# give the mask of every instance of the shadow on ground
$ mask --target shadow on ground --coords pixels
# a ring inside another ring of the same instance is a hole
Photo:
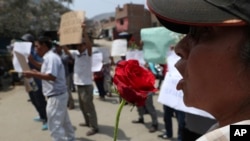
[[[112,138],[114,133],[114,127],[112,126],[103,125],[99,125],[99,133],[97,134],[102,134],[108,136]],[[130,138],[126,136],[125,132],[121,129],[118,129],[117,141],[129,141],[130,139]],[[77,137],[77,139],[76,137],[77,141],[93,141],[88,139],[87,139],[83,137]]]

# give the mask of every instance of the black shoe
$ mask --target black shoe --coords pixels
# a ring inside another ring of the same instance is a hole
[[[156,132],[158,128],[158,125],[152,125],[150,129],[149,130],[150,133]]]
[[[158,135],[158,137],[164,139],[169,139],[173,137],[170,137],[165,134],[160,134],[162,135]]]
[[[141,118],[137,120],[133,120],[132,123],[138,124],[139,123],[144,124],[144,119],[141,119]]]

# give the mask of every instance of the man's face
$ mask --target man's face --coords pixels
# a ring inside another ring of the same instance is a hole
[[[60,46],[55,46],[55,49],[57,53],[61,53],[62,51],[62,47]]]
[[[76,45],[76,47],[80,54],[81,53],[85,51],[87,47],[86,48],[86,43],[84,41],[82,44]]]
[[[231,103],[239,102],[240,96],[236,96],[238,92],[242,91],[241,85],[243,86],[245,82],[243,80],[244,74],[242,61],[239,56],[240,52],[240,48],[243,46],[245,37],[245,28],[241,27],[191,27],[189,34],[180,41],[175,48],[175,52],[182,58],[176,63],[176,67],[183,77],[178,84],[176,89],[183,90],[184,94],[184,102],[187,106],[191,106],[199,108],[207,111],[211,113],[215,113],[221,111],[226,108],[224,106],[229,104],[234,105]]]
[[[38,55],[41,57],[46,53],[47,49],[47,47],[43,45],[42,45],[38,42],[36,40],[35,45],[35,49]]]

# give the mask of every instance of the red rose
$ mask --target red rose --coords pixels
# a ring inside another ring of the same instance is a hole
[[[127,101],[138,106],[144,106],[145,102],[146,99],[149,92],[154,92],[157,90],[154,86],[155,82],[155,78],[153,74],[148,70],[147,70],[140,66],[137,60],[130,60],[126,61],[120,61],[117,65],[116,69],[115,70],[114,80],[113,80],[121,97]]]

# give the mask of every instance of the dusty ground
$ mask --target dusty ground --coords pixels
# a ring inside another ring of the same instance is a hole
[[[0,141],[47,141],[51,140],[50,136],[48,131],[41,131],[41,123],[34,122],[33,119],[37,114],[34,108],[30,102],[27,102],[28,96],[25,91],[23,86],[16,86],[16,87],[7,91],[0,91]],[[113,133],[115,121],[115,116],[119,105],[117,96],[109,97],[104,101],[100,101],[96,95],[94,101],[96,107],[100,131],[97,135],[87,137],[85,134],[89,129],[84,127],[79,127],[78,124],[83,121],[83,117],[78,107],[77,94],[73,93],[75,101],[76,107],[74,110],[69,110],[69,112],[72,123],[76,128],[76,136],[78,141],[109,141],[113,140]],[[156,136],[162,133],[164,127],[162,116],[162,105],[156,101],[158,96],[159,95],[155,95],[154,98],[155,106],[157,110],[159,123],[159,131],[153,133],[149,133],[148,130],[151,120],[149,115],[144,116],[146,122],[144,125],[140,124],[133,124],[130,122],[138,117],[136,107],[131,111],[132,107],[129,105],[125,106],[121,114],[118,139],[120,141],[150,141],[161,140]],[[176,131],[176,119],[173,119],[174,123],[174,131]],[[176,133],[174,135],[176,138]]]

